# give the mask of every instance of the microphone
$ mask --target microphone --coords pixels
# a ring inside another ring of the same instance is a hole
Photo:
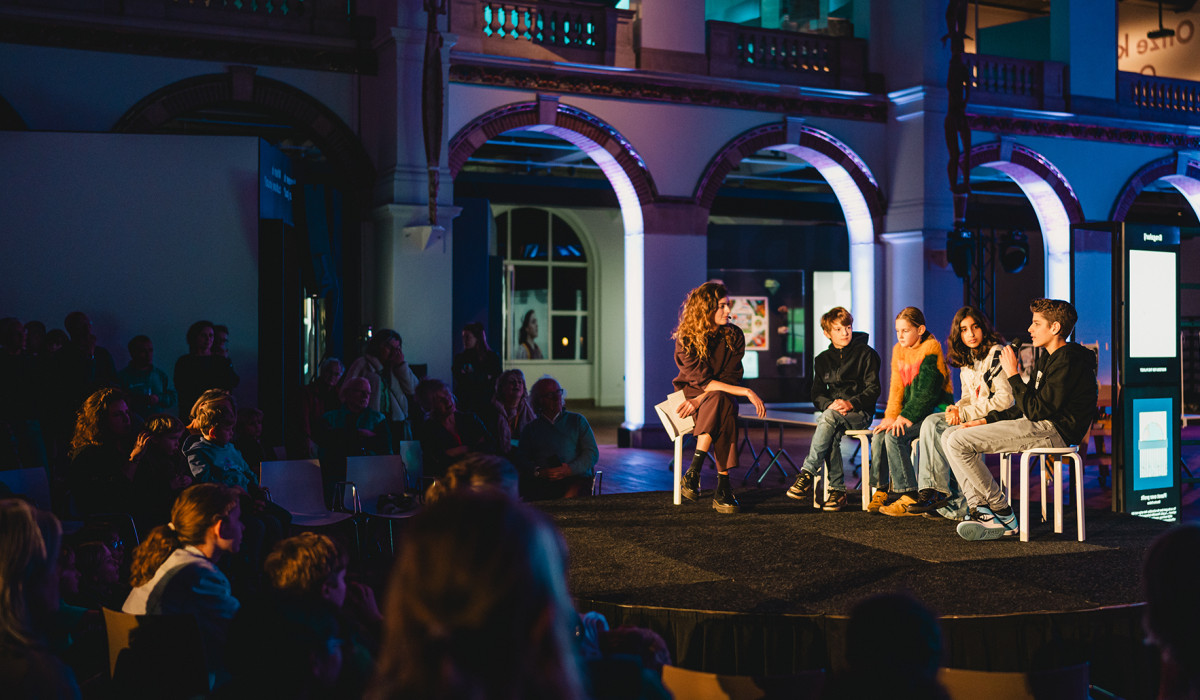
[[[1022,347],[1022,342],[1020,338],[1015,338],[1009,343],[1009,347],[1013,350],[1014,353],[1019,355]]]

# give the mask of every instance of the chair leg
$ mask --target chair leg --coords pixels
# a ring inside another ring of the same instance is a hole
[[[1029,487],[1030,453],[1023,453],[1021,456],[1020,471],[1020,505],[1019,520],[1018,524],[1020,541],[1025,542],[1029,542]]]
[[[1046,455],[1039,455],[1040,459],[1041,505],[1042,522],[1048,521],[1047,511],[1048,505],[1048,494],[1046,478],[1047,472]]]
[[[1011,453],[1000,453],[1000,487],[1011,508],[1012,505],[1011,472]]]
[[[1084,467],[1082,457],[1076,454],[1072,459],[1075,463],[1074,482],[1075,493],[1074,498],[1077,515],[1077,536],[1079,542],[1086,540],[1085,525],[1083,474]]]
[[[1065,496],[1065,490],[1062,484],[1062,469],[1063,459],[1058,459],[1053,462],[1054,488],[1054,505],[1055,533],[1063,533],[1063,500]]]
[[[869,436],[865,435],[857,435],[860,445],[860,476],[861,508],[864,512],[868,510],[870,499],[869,469],[870,459],[870,443]]]

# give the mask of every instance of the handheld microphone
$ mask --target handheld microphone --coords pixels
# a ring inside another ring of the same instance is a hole
[[[1013,350],[1014,353],[1019,355],[1022,347],[1022,342],[1020,338],[1015,338],[1009,343],[1009,347]]]

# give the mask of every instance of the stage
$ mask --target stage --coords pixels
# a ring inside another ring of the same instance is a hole
[[[599,610],[613,626],[631,624],[649,627],[665,637],[677,665],[700,670],[746,675],[782,675],[813,668],[840,669],[846,616],[857,601],[879,592],[908,591],[942,615],[948,666],[986,670],[1027,670],[1090,661],[1094,683],[1128,698],[1143,697],[1154,685],[1152,655],[1141,643],[1140,567],[1145,547],[1167,524],[1088,509],[1086,543],[1075,540],[1073,507],[1066,508],[1064,534],[1055,534],[1050,523],[1034,523],[1028,544],[1013,538],[987,542],[967,542],[956,536],[952,521],[870,515],[858,509],[824,514],[785,498],[783,488],[737,489],[744,513],[723,517],[711,509],[709,499],[674,507],[667,492],[626,493],[538,504],[561,527],[570,547],[570,584],[580,611]]]

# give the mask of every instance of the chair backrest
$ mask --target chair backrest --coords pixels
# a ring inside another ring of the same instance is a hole
[[[407,487],[405,463],[400,455],[351,456],[347,458],[347,481],[354,483],[360,500],[368,512],[373,512],[379,495],[390,494],[403,495]]]
[[[797,700],[815,700],[820,697],[824,685],[825,675],[823,670],[814,670],[786,676],[760,677],[722,675],[690,670],[665,664],[662,675],[663,686],[677,698],[686,698],[690,700],[761,700],[779,698],[787,698]]]
[[[405,467],[405,473],[407,484],[407,491],[410,493],[423,494],[425,486],[423,482],[423,454],[420,442],[413,440],[396,442],[396,456],[400,457]]]
[[[49,479],[45,468],[41,467],[32,468],[0,471],[0,482],[15,494],[23,496],[29,499],[40,509],[51,510],[51,500]]]
[[[321,471],[318,461],[310,460],[265,461],[261,463],[262,474],[260,482],[263,487],[269,489],[273,502],[294,514],[320,514],[330,512],[325,502]]]
[[[944,668],[939,671],[939,679],[953,700],[1086,700],[1089,696],[1089,665],[1085,663],[1079,665],[1029,673],[980,671]]]
[[[119,691],[132,691],[136,688],[151,689],[161,697],[189,697],[208,690],[209,680],[206,655],[198,623],[194,615],[135,615],[104,608],[103,612],[109,655],[109,673]]]

